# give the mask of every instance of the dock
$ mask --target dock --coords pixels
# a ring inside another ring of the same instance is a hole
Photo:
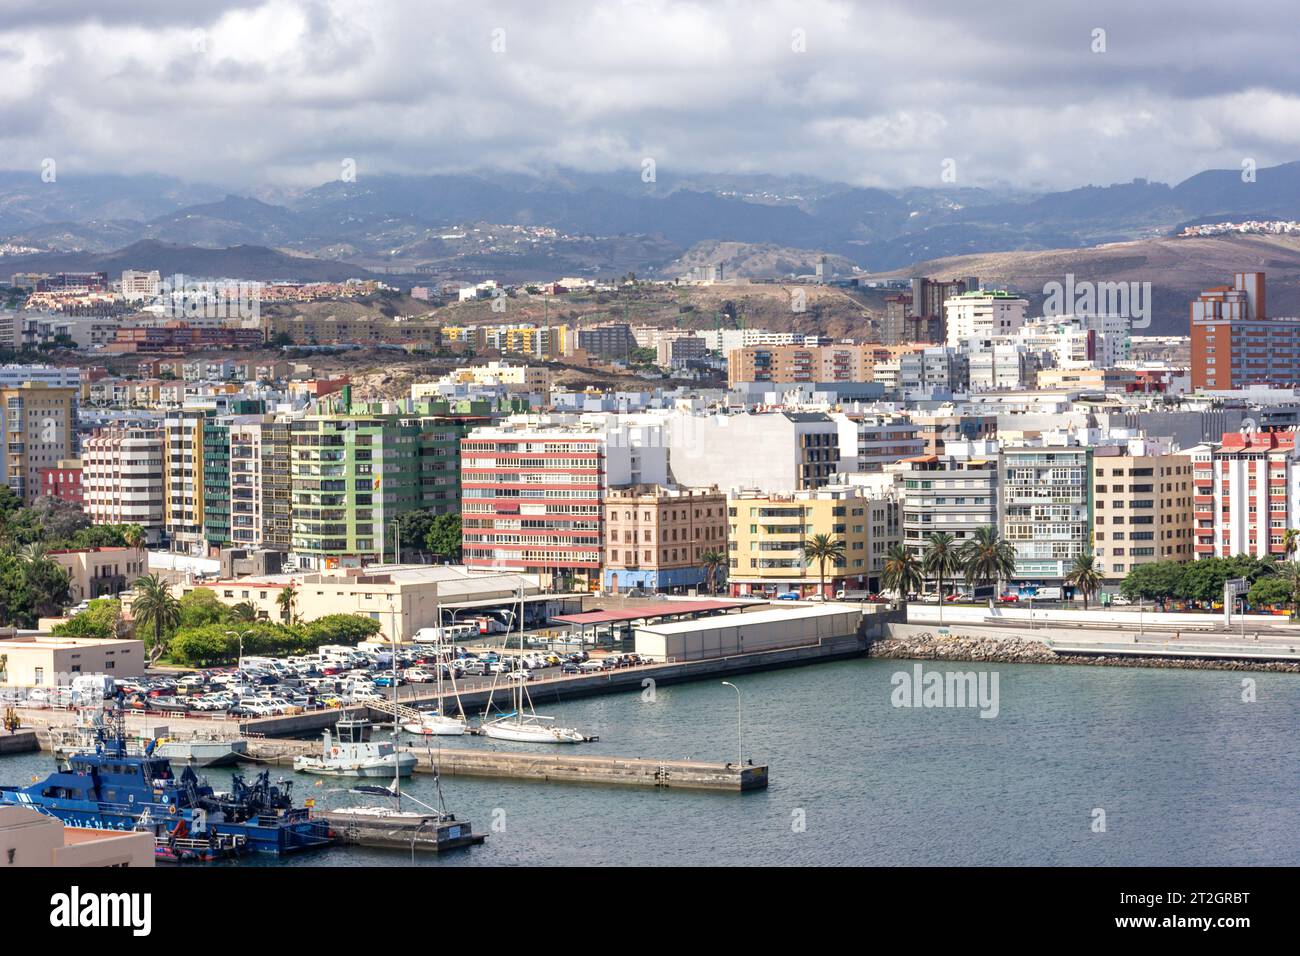
[[[0,755],[6,755],[31,752],[37,751],[41,749],[38,735],[36,731],[31,729],[21,730],[11,732],[0,731]]]
[[[474,833],[470,822],[451,819],[441,819],[434,815],[396,818],[353,813],[345,809],[320,811],[313,815],[329,822],[334,839],[340,844],[431,852],[442,852],[483,844],[487,835]]]
[[[413,772],[471,777],[530,780],[544,782],[578,784],[600,784],[730,792],[746,792],[768,787],[769,769],[767,765],[720,763],[680,760],[663,760],[598,755],[507,752],[460,748],[433,749],[417,746],[403,746],[402,750],[415,754],[417,762]],[[320,744],[314,741],[262,738],[250,740],[248,758],[257,762],[292,766],[294,756],[319,752]]]

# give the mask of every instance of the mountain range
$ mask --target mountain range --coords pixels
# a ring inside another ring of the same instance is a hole
[[[5,255],[3,272],[41,268],[38,263],[102,257],[130,259],[133,267],[154,265],[138,257],[149,251],[175,261],[188,273],[232,275],[244,260],[304,278],[335,274],[470,277],[500,273],[515,279],[629,271],[660,278],[684,262],[707,261],[710,248],[736,259],[736,243],[834,256],[837,267],[880,273],[951,256],[1076,248],[1173,235],[1185,224],[1244,219],[1300,219],[1300,162],[1260,169],[1251,183],[1237,170],[1207,170],[1175,185],[1144,181],[1042,193],[966,187],[871,189],[795,176],[665,176],[646,184],[637,171],[593,174],[561,169],[534,176],[506,173],[362,176],[353,182],[332,181],[301,192],[274,194],[274,201],[160,176],[105,175],[82,177],[63,172],[50,184],[33,173],[0,172],[0,242],[40,249],[46,256]],[[786,263],[789,255],[742,256],[752,263]],[[224,259],[202,254],[231,249]]]

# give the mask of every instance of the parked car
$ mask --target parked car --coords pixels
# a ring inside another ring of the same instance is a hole
[[[1015,593],[1006,593],[999,596],[998,603],[1009,604],[1019,603],[1019,595]]]

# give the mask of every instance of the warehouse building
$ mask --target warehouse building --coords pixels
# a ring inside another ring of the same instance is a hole
[[[639,627],[635,633],[635,651],[643,658],[661,662],[695,661],[795,647],[814,645],[826,640],[857,635],[862,623],[862,608],[854,605],[830,603],[815,605],[795,605],[751,612]]]

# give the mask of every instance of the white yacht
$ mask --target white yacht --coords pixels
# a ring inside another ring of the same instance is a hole
[[[398,751],[393,742],[370,742],[371,722],[363,718],[345,718],[337,723],[335,737],[327,729],[323,735],[323,749],[321,757],[301,756],[294,759],[294,771],[331,776],[382,777],[409,776],[418,759],[412,754]]]
[[[418,720],[411,720],[401,723],[402,730],[413,735],[424,736],[453,736],[465,734],[468,730],[468,722],[463,718],[449,716],[438,713],[427,712],[422,714]]]

